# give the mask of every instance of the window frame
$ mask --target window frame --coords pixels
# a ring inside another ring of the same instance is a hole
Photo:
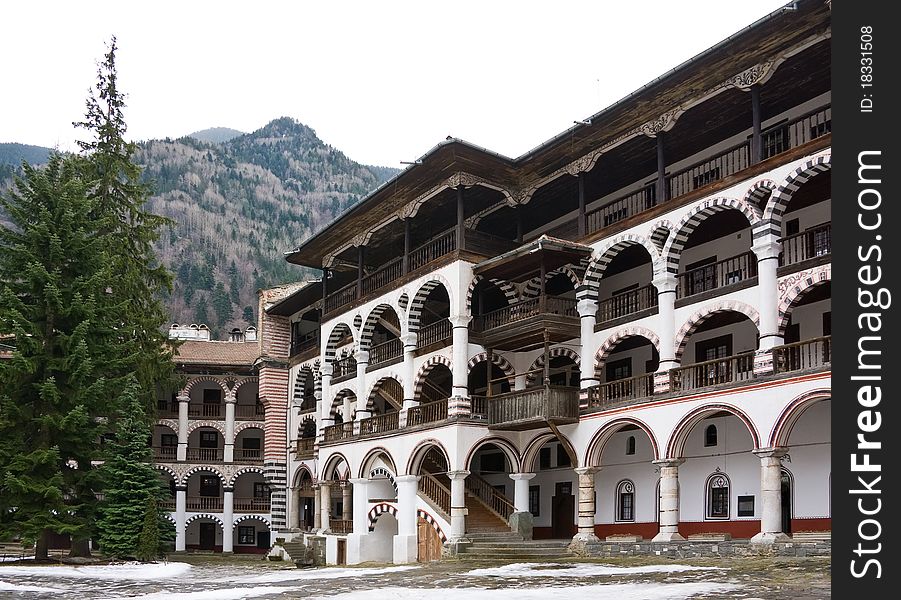
[[[726,521],[730,519],[731,509],[731,481],[725,473],[717,472],[709,476],[705,483],[705,520],[718,521]],[[724,507],[724,511],[720,512],[713,512],[716,507]],[[715,489],[717,497],[713,497]]]
[[[635,499],[636,501],[635,485],[632,480],[626,479],[619,482],[616,487],[615,508],[615,522],[635,522]],[[629,504],[628,509],[629,513],[626,517],[623,502],[628,497]]]

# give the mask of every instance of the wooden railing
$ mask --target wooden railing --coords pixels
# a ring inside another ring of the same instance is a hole
[[[357,299],[357,283],[353,282],[340,289],[327,295],[325,302],[325,306],[324,313],[331,313],[345,306],[350,304]]]
[[[214,462],[223,460],[223,449],[219,448],[187,448],[186,457],[188,461]]]
[[[668,179],[670,198],[674,198],[739,172],[750,166],[750,142],[746,141],[739,144],[672,174]]]
[[[756,257],[751,251],[725,259],[678,274],[677,297],[681,298],[732,285],[751,278],[757,276],[757,262]]]
[[[721,384],[752,380],[754,376],[754,351],[732,356],[698,363],[675,368],[670,371],[670,384],[672,392],[682,392]]]
[[[172,461],[176,460],[177,454],[177,446],[163,446],[159,447],[153,447],[153,451],[155,460]]]
[[[331,533],[341,535],[353,533],[353,520],[333,519],[329,519],[329,529]]]
[[[340,423],[323,428],[323,442],[334,442],[349,439],[353,436],[353,422],[348,422],[346,423]]]
[[[385,363],[402,356],[403,352],[403,342],[398,338],[394,338],[383,343],[371,347],[369,353],[369,366],[370,368],[380,364]]]
[[[301,336],[297,337],[292,336],[290,348],[290,356],[293,356],[302,352],[318,346],[320,339],[319,337],[320,331],[318,328]]]
[[[576,300],[557,296],[542,295],[537,297],[520,301],[508,306],[475,318],[473,328],[477,331],[486,331],[532,317],[544,314],[554,314],[567,316],[578,317],[576,309]]]
[[[223,508],[223,498],[220,496],[212,496],[208,497],[203,496],[189,497],[186,500],[186,511],[221,511]]]
[[[389,284],[403,275],[403,260],[401,256],[390,261],[371,274],[364,276],[362,281],[363,293],[368,294],[378,290]]]
[[[157,407],[157,418],[174,417],[178,418],[178,401],[158,400]]]
[[[488,419],[487,397],[483,396],[470,396],[471,408],[471,417],[479,419]]]
[[[360,420],[360,435],[381,433],[398,430],[399,426],[399,415],[396,411],[380,415]]]
[[[235,405],[235,418],[241,420],[265,420],[265,411],[264,406],[261,404],[248,405],[238,404]]]
[[[447,419],[448,413],[448,400],[444,399],[419,405],[415,407],[410,408],[407,413],[407,425],[412,426],[442,421]]]
[[[423,473],[419,481],[419,492],[429,499],[441,510],[449,517],[451,505],[451,495],[450,490],[433,475],[430,473]]]
[[[762,132],[762,158],[766,159],[806,143],[831,132],[831,105],[829,105],[812,111],[785,123],[780,123],[768,128]]]
[[[246,513],[255,512],[269,513],[271,504],[270,498],[264,498],[252,497],[246,498],[240,497],[235,497],[233,503],[233,508],[235,512],[242,512]]]
[[[658,303],[658,295],[657,290],[652,284],[643,287],[616,295],[601,301],[598,306],[597,322],[602,323],[655,307]]]
[[[799,342],[779,346],[772,348],[774,373],[782,373],[820,367],[831,364],[831,336],[825,336]]]
[[[157,503],[160,508],[171,511],[176,511],[176,502],[175,498],[170,498],[172,499],[161,500]]]
[[[348,356],[335,360],[333,366],[332,381],[343,377],[354,376],[357,374],[357,363],[355,358],[352,354]]]
[[[650,185],[611,201],[587,213],[587,233],[593,233],[624,219],[642,212],[656,205],[655,186]]]
[[[520,244],[515,241],[489,234],[485,232],[467,228],[464,232],[465,240],[465,250],[489,257],[497,256],[504,253],[517,248]]]
[[[255,464],[262,463],[263,458],[261,449],[235,449],[234,454],[234,463],[251,464]]]
[[[189,417],[201,417],[211,419],[219,419],[224,418],[224,411],[222,403],[196,403],[190,402],[188,411]]]
[[[586,389],[588,404],[588,408],[601,408],[620,401],[649,397],[654,394],[654,373],[603,383]]]
[[[301,438],[296,441],[295,452],[298,458],[306,457],[310,457],[314,454],[315,438],[310,437],[308,438]]]
[[[465,478],[465,488],[501,517],[506,521],[515,510],[514,504],[484,479],[478,475],[472,473]]]
[[[780,267],[799,263],[809,259],[831,254],[831,223],[825,223],[781,239],[782,251],[780,258]]]
[[[444,318],[420,328],[417,333],[417,348],[422,348],[434,344],[447,341],[452,338],[452,324],[448,318]]]
[[[408,270],[413,271],[422,267],[431,262],[456,250],[457,246],[456,239],[456,228],[447,231],[435,237],[424,244],[412,250],[408,256]]]
[[[574,419],[578,417],[579,405],[579,392],[577,388],[549,386],[535,388],[511,392],[487,398],[487,410],[489,425],[504,424],[512,424],[537,420]]]

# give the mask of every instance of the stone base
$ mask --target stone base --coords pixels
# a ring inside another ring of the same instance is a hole
[[[615,535],[606,536],[605,541],[613,543],[634,543],[638,542],[643,541],[643,537],[639,535],[625,534],[619,534]]]
[[[515,512],[510,515],[509,522],[512,531],[522,536],[524,540],[533,540],[533,515],[529,512]]]
[[[568,548],[573,554],[580,556],[587,556],[591,553],[589,547],[600,543],[600,540],[592,533],[577,533],[573,538]]]
[[[416,563],[418,558],[418,542],[417,535],[397,535],[393,536],[393,564],[399,564]]]
[[[651,540],[654,542],[665,542],[682,541],[686,539],[677,532],[660,532]]]
[[[783,532],[775,533],[765,533],[761,532],[751,538],[751,544],[771,544],[779,542],[790,542],[791,538]]]
[[[689,541],[702,541],[715,542],[730,541],[732,538],[731,534],[727,533],[700,533],[691,535],[688,538]]]
[[[459,538],[457,539],[452,539],[444,544],[442,550],[442,556],[453,557],[466,553],[467,550],[472,547],[472,540],[467,538]]]
[[[770,544],[757,544],[745,539],[720,542],[686,541],[676,541],[665,543],[643,541],[635,543],[623,542],[602,542],[586,545],[587,556],[602,558],[617,558],[625,556],[669,558],[681,560],[690,558],[755,557],[787,556],[800,558],[817,556],[827,558],[831,556],[831,543],[827,541],[816,541],[800,542],[790,539],[785,542],[777,542]]]

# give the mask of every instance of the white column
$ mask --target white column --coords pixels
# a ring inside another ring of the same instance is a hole
[[[598,306],[597,302],[589,299],[582,299],[577,302],[577,310],[580,316],[580,337],[581,343],[580,372],[580,388],[586,389],[599,384],[595,371],[595,360],[594,331]]]
[[[659,325],[657,333],[659,338],[659,365],[654,380],[654,393],[664,393],[670,390],[669,370],[679,365],[675,359],[675,304],[677,283],[676,276],[671,273],[663,272],[655,273],[652,283],[656,288],[658,293],[658,321]]]
[[[516,473],[508,475],[514,482],[514,502],[515,512],[529,512],[529,481],[535,477],[536,473]]]
[[[519,391],[527,389],[527,382],[528,382],[526,374],[516,374],[514,380],[514,384],[513,391]]]
[[[782,520],[781,461],[787,452],[787,448],[769,448],[753,452],[761,459],[760,483],[761,487],[761,531],[752,538],[752,543],[770,544],[774,542],[787,540],[790,538],[782,531]]]
[[[231,463],[234,461],[235,419],[235,405],[236,399],[233,393],[228,393],[225,398],[225,409],[226,417],[225,424],[224,447],[224,462]]]
[[[452,373],[452,397],[469,398],[468,385],[468,366],[469,326],[470,316],[457,316],[449,318],[453,327],[452,340],[452,352],[453,356]]]
[[[178,434],[177,461],[186,461],[188,437],[188,422],[189,418],[188,411],[190,398],[186,394],[177,396],[179,417],[178,422]]]
[[[315,484],[312,486],[313,494],[313,528],[315,532],[321,530],[321,494],[319,484]]]
[[[451,471],[447,473],[450,480],[451,504],[450,539],[458,539],[464,537],[465,533],[465,521],[468,510],[465,505],[465,479],[471,472],[464,470],[458,471]]]
[[[331,492],[331,483],[323,481],[320,484],[320,512],[321,532],[326,533],[330,531]]]
[[[233,553],[234,512],[234,487],[224,487],[223,510],[223,553]]]
[[[368,490],[369,480],[364,478],[348,480],[353,485],[352,504],[352,510],[353,530],[354,534],[365,535],[368,533]]]
[[[660,477],[659,520],[660,526],[658,534],[652,539],[656,542],[680,541],[685,539],[678,533],[679,515],[679,500],[678,467],[685,459],[667,459],[653,462],[660,467]]]
[[[186,500],[187,486],[176,486],[176,533],[175,552],[184,552],[186,548]]]
[[[290,499],[288,503],[289,509],[287,517],[287,526],[289,530],[297,529],[301,529],[300,508],[300,487],[291,487],[289,489]]]
[[[403,409],[407,409],[419,405],[415,398],[415,373],[414,366],[415,352],[417,348],[418,335],[415,333],[408,333],[401,336],[403,345],[404,359],[402,375],[404,392],[403,403]]]
[[[321,367],[321,399],[319,403],[320,428],[316,436],[321,436],[322,429],[329,426],[334,425],[334,420],[331,416],[331,405],[332,399],[330,390],[333,368],[333,363],[326,362]]]
[[[578,531],[573,540],[581,543],[598,541],[595,532],[595,475],[600,469],[596,467],[583,467],[574,469],[578,476]]]
[[[355,354],[357,373],[357,397],[355,409],[358,411],[365,410],[369,399],[365,397],[366,391],[366,370],[369,364],[369,351],[359,350]],[[349,397],[345,396],[344,401],[344,423],[350,422],[354,418],[351,414]]]
[[[351,503],[352,495],[352,489],[349,483],[343,480],[340,485],[342,494],[342,510],[341,519],[347,521],[352,519],[352,507]]]
[[[398,488],[398,512],[397,516],[398,524],[398,532],[393,541],[393,563],[402,564],[416,562],[418,553],[416,512],[418,483],[420,477],[415,475],[406,475],[395,478]]]
[[[759,344],[754,360],[754,375],[766,375],[772,373],[774,369],[772,347],[784,344],[784,338],[779,331],[778,284],[778,258],[781,251],[781,244],[776,236],[771,234],[767,234],[756,240],[751,249],[758,258],[758,308],[760,317],[759,328]]]

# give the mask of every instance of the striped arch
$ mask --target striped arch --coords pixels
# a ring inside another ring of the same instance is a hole
[[[802,415],[809,407],[818,402],[831,399],[832,393],[831,388],[822,388],[805,392],[791,401],[783,410],[777,420],[770,434],[767,447],[771,448],[786,447],[792,430]]]
[[[164,465],[157,463],[152,463],[152,466],[156,469],[164,472],[170,475],[173,481],[179,484],[180,478],[174,469]]]
[[[677,333],[675,339],[675,361],[680,362],[690,337],[703,322],[712,315],[723,312],[737,312],[745,315],[759,328],[760,323],[758,310],[745,303],[733,300],[720,300],[701,308],[696,312],[685,322]]]
[[[653,224],[650,229],[650,232],[648,237],[657,250],[659,255],[662,255],[663,250],[669,238],[675,229],[673,223],[667,219],[661,219]]]
[[[492,355],[492,364],[500,368],[508,378],[508,382],[512,389],[514,383],[513,381],[515,377],[515,370],[512,364],[500,354],[494,353]],[[487,352],[482,352],[471,358],[468,362],[467,372],[471,372],[474,367],[480,363],[488,360],[488,356]]]
[[[831,264],[825,264],[810,270],[787,276],[784,280],[779,282],[780,297],[778,306],[779,314],[779,329],[780,335],[784,335],[789,322],[794,302],[814,288],[831,282]]]
[[[177,525],[175,517],[170,513],[169,512],[165,512],[162,514],[162,518],[170,522],[173,526]]]
[[[380,502],[371,508],[367,516],[369,525],[368,528],[370,532],[374,531],[376,522],[381,515],[387,513],[397,518],[398,511],[395,505],[384,502]]]
[[[188,437],[194,431],[202,427],[215,428],[224,438],[225,434],[224,422],[214,421],[193,421],[189,426],[187,430]]]
[[[316,380],[317,380],[316,374],[310,366],[303,366],[296,371],[292,397],[292,404],[296,407],[301,407],[306,394],[307,378],[307,372],[313,382],[313,388],[314,395],[317,390]]]
[[[603,425],[592,437],[585,454],[583,464],[587,466],[600,466],[604,448],[612,436],[628,426],[633,426],[643,431],[651,442],[653,454],[653,460],[657,460],[661,457],[659,445],[652,428],[639,419],[631,417],[621,417],[613,420]]]
[[[247,466],[241,468],[234,473],[229,480],[228,486],[233,487],[240,476],[249,473],[257,473],[261,475],[265,475],[264,469],[262,467],[254,466]]]
[[[355,329],[347,323],[342,321],[335,324],[331,330],[327,339],[324,360],[327,365],[334,361],[337,349],[337,343],[349,333],[355,342],[357,341]]]
[[[419,442],[410,454],[405,474],[408,475],[418,475],[422,461],[428,453],[430,449],[434,448],[443,454],[449,470],[454,469],[451,460],[451,455],[440,441],[434,438],[430,438]]]
[[[803,165],[791,172],[772,194],[763,214],[762,220],[766,227],[766,231],[777,236],[781,236],[783,216],[794,193],[804,184],[815,176],[831,169],[831,153],[826,153],[815,157],[809,160]]]
[[[574,269],[566,265],[545,274],[545,282],[560,274],[564,274],[570,281],[573,285],[573,289],[577,290],[581,283],[581,279]],[[527,282],[523,288],[522,297],[527,298],[537,297],[540,292],[540,274]]]
[[[631,337],[642,337],[650,341],[658,351],[658,355],[661,354],[660,341],[656,333],[645,327],[636,325],[630,325],[621,328],[612,333],[602,344],[599,348],[595,356],[595,376],[600,378],[602,365],[604,365],[607,358],[613,351],[617,344],[624,339]]]
[[[474,458],[477,451],[487,445],[494,445],[500,449],[505,455],[511,466],[511,473],[516,473],[523,472],[524,461],[514,444],[509,440],[504,438],[493,436],[478,439],[467,454],[462,468],[467,469]]]
[[[344,387],[336,393],[331,404],[330,415],[333,419],[338,412],[339,408],[343,408],[343,401],[346,396],[352,396],[351,402],[355,402],[357,400],[358,396],[354,390],[349,387]],[[341,414],[345,422],[350,421],[350,416]]]
[[[422,312],[426,300],[430,293],[440,286],[443,287],[448,295],[450,308],[456,306],[452,292],[453,288],[444,276],[438,273],[429,274],[429,280],[422,284],[416,292],[410,303],[407,316],[407,328],[409,332],[417,332],[420,327]]]
[[[427,522],[437,533],[442,542],[442,543],[447,542],[447,537],[441,528],[438,522],[427,512],[421,509],[417,509],[417,517]]]
[[[247,429],[258,429],[265,432],[264,422],[245,422],[235,426],[234,435],[237,436],[241,432]]]
[[[331,454],[325,462],[320,474],[321,474],[320,481],[330,481],[334,479],[334,475],[343,463],[349,471],[349,463],[343,454],[337,452],[332,454]]]
[[[392,379],[398,383],[403,390],[403,380],[395,371],[388,371],[376,381],[371,384],[365,397],[367,409],[372,408],[374,401],[376,392],[390,379]],[[400,410],[402,406],[402,397],[400,405],[391,401],[386,397],[384,398],[393,406],[398,410]]]
[[[213,383],[220,387],[223,393],[223,397],[228,396],[229,391],[223,380],[219,377],[207,376],[200,376],[196,377],[192,377],[184,387],[181,393],[185,395],[190,395],[190,393],[195,386],[200,383]]]
[[[491,279],[488,281],[500,289],[506,298],[508,305],[519,301],[519,294],[515,285],[509,282],[496,279]],[[472,315],[472,302],[474,290],[477,285],[483,278],[481,275],[476,275],[472,280],[467,290],[466,301],[466,306],[469,315]]]
[[[220,517],[212,514],[206,513],[201,513],[199,514],[195,514],[188,518],[185,522],[185,526],[186,526],[195,521],[201,519],[209,519],[214,521],[219,524],[220,528],[224,528],[223,522]]]
[[[751,206],[760,207],[762,201],[769,199],[771,195],[777,188],[777,183],[770,179],[760,179],[751,186],[744,197],[744,201]]]
[[[719,412],[727,412],[739,418],[746,426],[751,436],[754,450],[760,450],[760,436],[752,420],[744,411],[733,405],[722,403],[704,405],[693,410],[681,418],[673,430],[666,448],[666,458],[671,459],[683,458],[684,445],[687,438],[694,426],[707,416]]]
[[[387,468],[383,467],[376,467],[370,471],[368,478],[369,479],[377,478],[379,476],[383,476],[388,479],[392,486],[396,495],[398,492],[398,488],[397,484],[393,475]]]
[[[563,356],[572,359],[578,367],[581,365],[581,358],[579,354],[570,348],[566,347],[555,347],[549,349],[548,355],[550,359]],[[529,368],[530,373],[527,374],[527,385],[533,385],[537,380],[537,374],[532,372],[544,368],[545,354],[541,352]]]
[[[591,300],[597,302],[599,293],[599,285],[606,267],[611,263],[619,252],[633,245],[639,245],[645,248],[651,259],[652,272],[657,272],[661,261],[660,253],[656,247],[645,237],[631,233],[623,233],[610,240],[603,249],[596,253],[597,258],[593,259],[589,264],[582,282],[577,291],[577,298]]]
[[[178,421],[171,419],[159,419],[156,423],[156,425],[161,426],[167,427],[172,431],[176,433],[178,432]]]
[[[717,213],[729,210],[736,210],[742,213],[748,221],[750,227],[754,229],[760,222],[760,210],[751,206],[743,200],[732,198],[719,197],[706,200],[693,208],[681,219],[674,234],[670,238],[666,245],[662,254],[665,261],[667,272],[677,275],[682,251],[691,234],[703,221]]]
[[[547,432],[539,435],[532,439],[527,445],[522,455],[522,472],[538,472],[537,464],[540,448],[547,442],[558,439],[555,434],[551,432]],[[576,458],[575,462],[578,462],[578,456],[572,443],[565,435],[560,441],[568,448],[568,454]],[[578,468],[580,464],[573,464],[572,468]]]
[[[190,477],[197,473],[202,472],[212,473],[219,477],[222,484],[226,486],[226,478],[220,471],[213,467],[202,465],[197,465],[187,470],[182,476],[181,481],[177,482],[178,485],[187,485]]]
[[[442,355],[435,355],[426,360],[420,368],[415,380],[414,393],[414,398],[419,398],[421,395],[422,389],[429,374],[435,367],[435,366],[440,364],[445,366],[452,371],[452,363],[450,358]]]
[[[246,514],[241,516],[234,520],[234,525],[238,525],[240,523],[251,520],[258,520],[264,523],[271,529],[272,525],[270,520],[261,514]]]
[[[387,311],[393,312],[398,319],[400,326],[402,335],[403,333],[404,323],[395,307],[387,303],[382,303],[372,309],[364,322],[360,336],[359,347],[361,351],[368,351],[371,346],[372,336],[378,322]]]

